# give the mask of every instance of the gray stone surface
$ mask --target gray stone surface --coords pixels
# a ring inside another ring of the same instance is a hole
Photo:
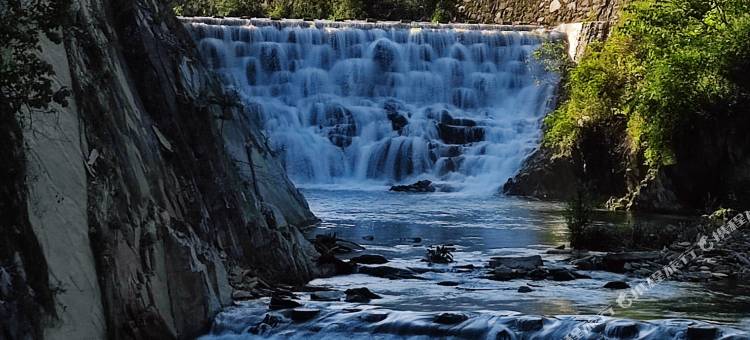
[[[56,87],[65,86],[73,92],[67,107],[54,107],[56,114],[32,116],[36,124],[25,125],[23,154],[13,156],[17,164],[27,163],[25,188],[29,196],[17,195],[29,210],[19,223],[28,224],[40,248],[33,265],[48,272],[49,286],[37,289],[35,295],[55,291],[53,304],[39,311],[46,322],[33,326],[46,339],[91,339],[192,338],[206,331],[213,316],[232,299],[232,271],[247,272],[268,282],[303,283],[320,272],[313,259],[318,255],[297,229],[315,219],[302,196],[291,184],[254,121],[252,111],[240,106],[233,94],[225,92],[217,78],[206,70],[197,56],[192,41],[166,5],[144,0],[107,2],[95,0],[73,0],[70,16],[73,27],[63,32],[64,44],[43,43],[42,56],[52,64],[57,74],[53,81]],[[12,260],[13,254],[4,252],[2,261]],[[29,337],[35,330],[22,329]]]

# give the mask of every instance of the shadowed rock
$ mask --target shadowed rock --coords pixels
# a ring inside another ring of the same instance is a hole
[[[511,269],[520,269],[528,271],[534,270],[538,267],[544,265],[540,255],[532,255],[534,256],[516,257],[493,257],[490,259],[489,266],[493,268],[500,266],[504,266]]]
[[[368,289],[364,287],[360,288],[347,289],[345,292],[346,294],[346,302],[366,303],[373,299],[378,299],[382,297],[372,292]]]
[[[441,313],[435,318],[434,322],[442,324],[455,324],[463,322],[467,320],[468,320],[468,316],[464,315],[465,314],[451,313]]]
[[[320,313],[320,309],[302,308],[296,308],[291,311],[291,319],[296,322],[303,322],[312,319]]]
[[[617,290],[630,288],[629,284],[625,282],[621,281],[613,281],[607,283],[602,287],[604,288],[613,289]]]
[[[384,257],[380,255],[366,254],[365,255],[361,255],[350,259],[351,262],[362,264],[383,264],[388,262],[388,260]]]
[[[433,186],[431,181],[427,180],[422,180],[415,183],[408,185],[398,185],[390,187],[390,191],[399,192],[432,192],[436,191],[435,187]]]

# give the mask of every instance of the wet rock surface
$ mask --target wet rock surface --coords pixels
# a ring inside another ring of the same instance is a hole
[[[465,321],[469,319],[467,315],[456,313],[442,313],[437,316],[436,316],[434,321],[437,323],[442,324],[457,324]]]
[[[354,288],[345,290],[346,298],[346,302],[366,303],[373,299],[380,299],[381,296],[370,291],[369,289],[363,287],[361,288]]]
[[[436,190],[431,181],[427,180],[421,180],[409,185],[398,185],[390,187],[390,191],[399,192],[424,193],[431,192],[435,192]]]
[[[364,254],[366,255],[362,255],[351,258],[350,261],[355,263],[364,264],[383,264],[388,262],[388,261],[384,256],[380,255]]]

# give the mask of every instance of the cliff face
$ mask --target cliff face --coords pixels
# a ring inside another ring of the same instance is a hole
[[[611,22],[616,20],[620,9],[627,0],[463,0],[458,2],[458,13],[460,17],[486,23],[512,23],[516,22],[533,24],[556,25],[560,24],[587,21],[602,21]]]
[[[0,246],[0,297],[7,302],[0,307],[0,337],[67,339],[103,338],[126,339],[193,337],[206,330],[212,316],[231,301],[232,285],[251,275],[271,281],[304,282],[320,272],[313,260],[318,255],[296,228],[316,219],[272,155],[253,119],[201,64],[186,32],[167,8],[156,2],[79,0],[71,8],[72,27],[64,29],[64,44],[43,43],[43,57],[56,69],[55,87],[67,87],[74,93],[67,107],[53,106],[54,114],[24,113],[21,119],[4,119],[0,133],[3,160],[0,209],[4,223]]]

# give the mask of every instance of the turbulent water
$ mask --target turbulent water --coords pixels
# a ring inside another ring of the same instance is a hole
[[[205,61],[222,74],[227,86],[235,88],[267,133],[273,148],[278,152],[290,176],[297,184],[354,182],[393,183],[426,178],[446,184],[446,190],[494,191],[518,169],[523,159],[537,144],[540,132],[540,120],[549,109],[557,80],[532,61],[531,54],[551,34],[531,28],[476,25],[423,25],[317,22],[228,19],[193,18],[183,20],[196,41]]]
[[[421,273],[414,279],[392,280],[360,274],[317,279],[309,283],[313,286],[341,291],[351,288],[366,287],[383,297],[364,303],[310,301],[310,292],[296,293],[305,307],[319,309],[319,314],[307,322],[293,322],[289,311],[268,311],[268,299],[244,302],[224,311],[216,318],[211,333],[203,340],[257,338],[335,339],[446,338],[469,339],[560,339],[587,320],[594,320],[597,327],[586,339],[685,339],[688,326],[718,329],[720,339],[748,339],[746,331],[750,328],[750,286],[743,282],[710,285],[695,283],[665,282],[651,290],[627,309],[617,308],[615,318],[598,318],[593,316],[605,307],[615,302],[620,292],[602,288],[607,281],[624,280],[635,286],[641,279],[600,271],[583,271],[592,278],[560,282],[548,280],[538,281],[526,280],[496,281],[488,279],[485,267],[490,256],[541,255],[547,267],[565,266],[564,255],[546,254],[546,250],[565,242],[567,232],[559,213],[561,208],[558,204],[526,201],[508,197],[485,198],[461,193],[440,193],[425,195],[413,195],[387,192],[382,190],[304,189],[313,210],[324,222],[310,234],[335,233],[342,238],[359,242],[368,249],[363,253],[382,255],[389,259],[387,266],[412,269]],[[421,261],[428,245],[447,243],[456,245],[455,263],[429,265]],[[442,312],[462,313],[470,317],[466,321],[451,325],[436,323],[434,318]],[[598,216],[595,223],[619,223],[622,216]],[[272,327],[261,322],[268,314],[278,319],[279,323]],[[521,293],[516,290],[523,285],[531,287],[533,292]],[[444,286],[437,282],[453,281],[456,285]]]

